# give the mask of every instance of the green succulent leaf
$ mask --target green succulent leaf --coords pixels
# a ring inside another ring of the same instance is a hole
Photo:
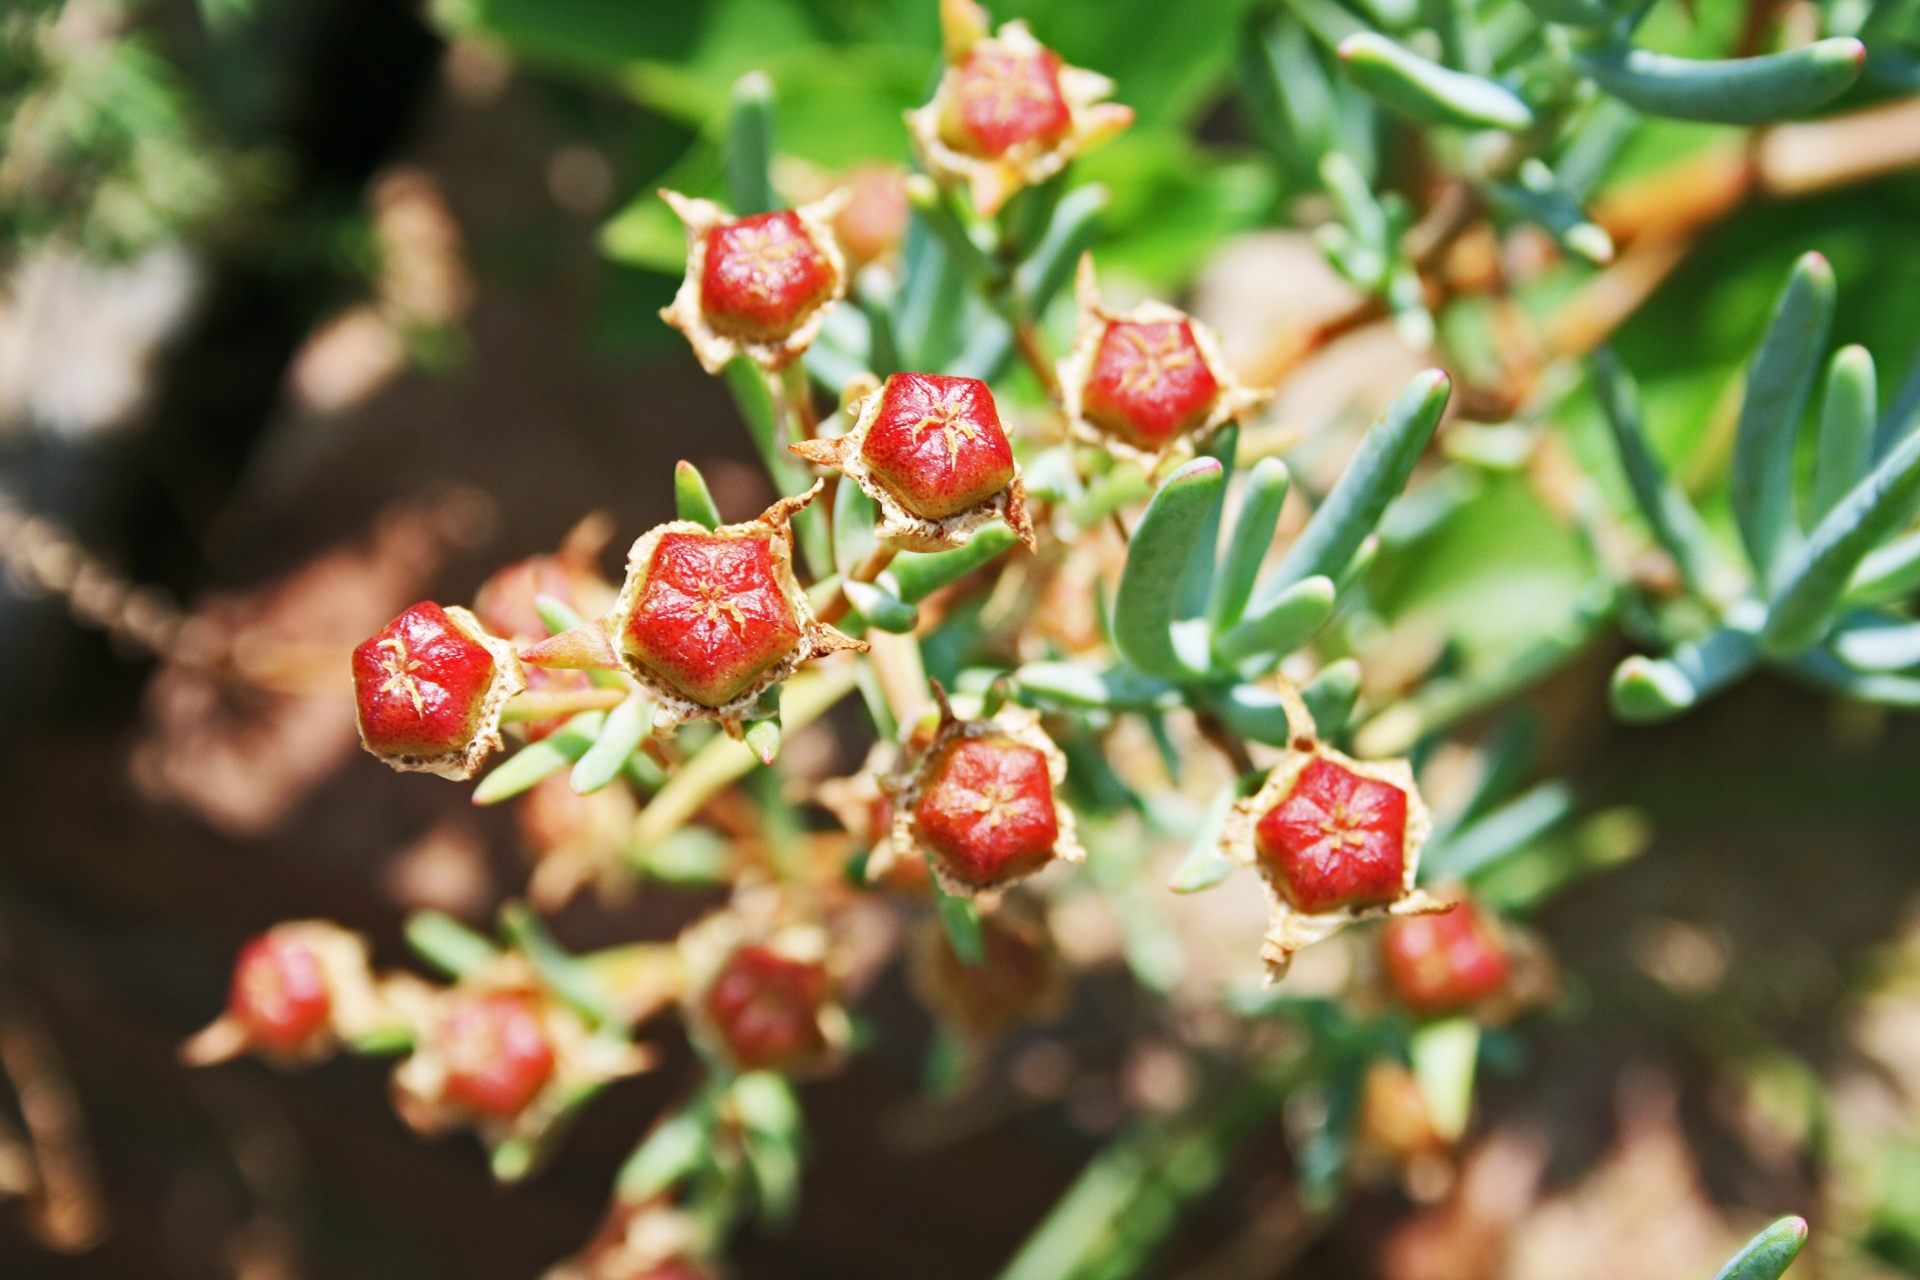
[[[635,1203],[653,1199],[707,1164],[712,1144],[712,1116],[703,1108],[687,1108],[674,1113],[657,1125],[623,1165],[617,1180],[617,1193],[622,1200]]]
[[[1469,880],[1514,853],[1520,852],[1571,816],[1575,804],[1571,791],[1561,782],[1544,782],[1493,810],[1481,818],[1434,841],[1423,851],[1419,875],[1422,883],[1437,884]]]
[[[1226,491],[1233,478],[1239,437],[1239,424],[1230,422],[1220,429],[1200,451],[1200,455],[1219,459],[1223,469],[1221,484],[1197,537],[1188,561],[1181,574],[1175,617],[1182,622],[1205,616],[1211,596],[1216,566],[1220,530],[1226,498]]]
[[[1209,623],[1215,634],[1228,630],[1240,622],[1256,583],[1257,575],[1272,542],[1290,484],[1290,475],[1283,461],[1267,457],[1255,464],[1248,477],[1241,507],[1226,544],[1224,556],[1214,578],[1208,610]]]
[[[1090,183],[1074,189],[1058,202],[1047,230],[1029,256],[1016,268],[1013,280],[1014,294],[1023,313],[1030,316],[1042,316],[1060,291],[1071,279],[1080,256],[1091,247],[1099,232],[1101,219],[1112,201],[1106,186]]]
[[[1591,219],[1577,197],[1560,182],[1546,164],[1536,158],[1529,158],[1520,165],[1515,181],[1489,183],[1487,193],[1492,202],[1509,215],[1530,221],[1548,231],[1565,248],[1594,265],[1606,265],[1614,259],[1614,246],[1607,232]]]
[[[1045,661],[1023,665],[1014,672],[1015,681],[1024,695],[1047,704],[1088,709],[1129,710],[1166,709],[1179,703],[1176,685],[1124,667],[1101,669],[1074,661]]]
[[[837,486],[834,497],[833,541],[836,571],[844,578],[850,577],[878,546],[874,533],[878,512],[875,501],[856,483],[845,481]]]
[[[529,744],[494,768],[474,789],[473,804],[484,806],[495,804],[522,793],[582,758],[598,738],[606,712],[586,712],[572,718],[557,732],[542,740]]]
[[[1534,114],[1523,100],[1500,84],[1483,77],[1449,69],[1415,54],[1384,35],[1364,31],[1341,40],[1337,51],[1349,77],[1364,90],[1399,113],[1426,123],[1519,131],[1532,127]]]
[[[985,943],[978,909],[972,898],[950,894],[942,885],[938,876],[932,876],[931,880],[936,915],[956,956],[969,966],[976,967],[984,964],[986,958]]]
[[[1308,640],[1330,619],[1337,594],[1331,579],[1317,575],[1294,584],[1268,602],[1249,610],[1242,620],[1215,640],[1215,652],[1226,662],[1237,663],[1259,655],[1284,656]]]
[[[904,602],[885,588],[876,584],[847,581],[842,586],[851,605],[870,625],[880,630],[896,634],[911,634],[919,624],[919,611],[915,606]]]
[[[1209,521],[1225,480],[1220,460],[1201,456],[1182,466],[1159,488],[1131,538],[1113,613],[1114,640],[1122,656],[1145,673],[1173,680],[1192,679],[1197,675],[1175,651],[1172,629],[1179,601],[1181,576]]]
[[[1302,700],[1313,719],[1317,736],[1334,740],[1344,734],[1354,711],[1360,691],[1362,671],[1357,660],[1347,658],[1325,665],[1300,691]]]
[[[1735,517],[1750,561],[1763,584],[1772,585],[1799,534],[1793,513],[1795,444],[1827,338],[1834,306],[1835,284],[1830,264],[1818,253],[1808,253],[1797,261],[1750,367],[1736,437],[1731,485]]]
[[[1293,725],[1284,701],[1275,690],[1249,684],[1238,684],[1227,689],[1213,700],[1213,708],[1227,728],[1238,736],[1272,746],[1286,746],[1296,731],[1302,731],[1307,727]]]
[[[1003,524],[994,524],[977,531],[966,545],[952,550],[932,553],[902,553],[896,556],[887,571],[881,574],[876,582],[906,604],[916,604],[934,592],[957,581],[987,564],[1011,548],[1018,541],[1013,531]]]
[[[1703,522],[1680,488],[1668,478],[1648,443],[1644,433],[1637,387],[1610,348],[1603,346],[1593,354],[1591,365],[1594,387],[1636,504],[1658,544],[1673,558],[1684,578],[1698,592],[1712,580],[1718,559]]]
[[[733,86],[723,158],[725,184],[731,211],[740,216],[769,212],[781,207],[771,181],[770,168],[774,150],[774,83],[764,72],[756,70],[741,76]]]
[[[1382,419],[1368,433],[1344,474],[1327,496],[1276,571],[1255,594],[1258,602],[1269,602],[1294,584],[1317,574],[1337,579],[1388,505],[1404,487],[1444,412],[1450,392],[1450,379],[1440,370],[1427,370],[1411,379]]]
[[[1822,519],[1791,566],[1768,612],[1760,642],[1770,657],[1789,658],[1813,646],[1830,627],[1849,583],[1869,552],[1906,524],[1920,504],[1920,434],[1905,440]]]
[[[498,959],[499,950],[490,940],[446,914],[436,911],[419,911],[409,916],[404,925],[404,933],[409,946],[425,961],[448,976],[457,979],[479,973]]]
[[[594,744],[577,760],[570,777],[570,786],[578,794],[589,794],[604,788],[619,776],[627,760],[650,731],[653,703],[644,693],[636,692],[608,712]]]
[[[1622,21],[1624,12],[1603,0],[1525,0],[1526,6],[1542,21],[1568,26],[1588,28],[1612,27]]]
[[[1807,1222],[1796,1216],[1787,1216],[1776,1221],[1755,1236],[1719,1272],[1714,1280],[1778,1280],[1803,1249],[1808,1235]]]
[[[1905,598],[1920,590],[1920,530],[1894,539],[1871,552],[1863,561],[1849,586],[1846,598],[1848,604],[1874,604]]]
[[[679,519],[699,524],[708,529],[717,528],[722,522],[708,486],[700,470],[691,462],[682,460],[676,463],[674,479],[676,514]]]
[[[1826,103],[1848,89],[1859,76],[1867,51],[1857,39],[1839,37],[1822,40],[1789,52],[1758,57],[1723,60],[1696,60],[1657,54],[1621,43],[1575,54],[1575,65],[1607,92],[1643,112],[1682,120],[1733,125],[1756,125],[1793,117]]]
[[[1920,667],[1920,623],[1909,622],[1880,625],[1853,626],[1839,632],[1832,639],[1830,647],[1849,667],[1866,672],[1898,672]]]
[[[1616,668],[1611,685],[1611,699],[1615,712],[1624,720],[1642,723],[1660,721],[1679,714],[1754,668],[1760,656],[1756,637],[1749,631],[1729,627],[1717,630],[1701,640],[1680,646],[1666,660],[1636,656],[1626,659]]]
[[[1229,784],[1220,789],[1209,804],[1186,855],[1169,882],[1169,888],[1176,893],[1194,893],[1213,887],[1226,879],[1235,868],[1236,863],[1220,849],[1220,836],[1238,794],[1236,786]]]
[[[1877,409],[1876,371],[1872,356],[1863,346],[1849,345],[1835,354],[1829,366],[1819,425],[1818,447],[1809,512],[1810,519],[1816,523],[1833,509],[1863,478],[1871,465]]]
[[[523,903],[510,903],[502,910],[501,919],[506,935],[526,958],[547,988],[559,999],[596,1023],[611,1023],[613,1016],[605,986],[589,966],[563,949],[547,930],[539,916]]]

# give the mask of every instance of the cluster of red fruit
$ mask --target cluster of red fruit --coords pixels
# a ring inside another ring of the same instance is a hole
[[[554,733],[577,712],[645,698],[657,733],[703,718],[734,732],[765,711],[765,695],[806,665],[867,644],[835,628],[846,601],[807,591],[796,570],[793,518],[829,484],[855,483],[879,510],[872,537],[884,555],[960,548],[989,522],[1004,522],[1032,549],[1051,512],[1030,510],[1019,463],[989,386],[973,379],[906,371],[850,389],[842,434],[795,439],[791,450],[824,472],[813,488],[742,524],[665,523],[634,541],[617,591],[580,564],[547,557],[503,569],[469,610],[421,602],[355,649],[352,672],[364,746],[392,766],[469,778],[500,741],[503,721],[530,742]],[[327,925],[280,926],[244,950],[226,1014],[189,1047],[200,1062],[251,1049],[290,1062],[384,1039],[410,1048],[394,1079],[404,1115],[427,1132],[464,1121],[496,1141],[550,1125],[580,1088],[641,1068],[647,1056],[621,1038],[615,1050],[514,954],[442,991],[409,978],[374,978],[359,940]],[[967,718],[933,685],[937,708],[879,749],[852,804],[874,845],[865,876],[877,884],[983,900],[986,963],[972,970],[943,949],[920,972],[967,1027],[1003,1027],[1008,1009],[1041,1008],[1053,990],[1051,953],[1028,923],[994,910],[1009,885],[1082,854],[1062,791],[1068,763],[1033,711],[993,699]],[[1386,915],[1383,969],[1404,1005],[1423,1016],[1461,1011],[1498,994],[1510,975],[1507,945],[1488,917],[1417,889],[1419,851],[1431,824],[1406,761],[1357,762],[1318,740],[1302,708],[1289,749],[1227,824],[1222,850],[1259,873],[1275,909],[1264,955],[1278,974],[1297,949],[1361,918]],[[975,5],[947,0],[948,67],[933,101],[909,119],[923,168],[990,216],[1014,191],[1057,173],[1075,152],[1128,123],[1103,78],[1066,65],[1016,23],[990,36]],[[666,315],[712,372],[743,356],[774,377],[799,360],[847,289],[847,259],[833,231],[838,195],[799,209],[732,217],[710,202],[665,194],[688,228],[687,277]],[[1058,403],[1075,438],[1152,469],[1265,400],[1236,382],[1204,324],[1164,304],[1106,310],[1084,260],[1079,279],[1079,339],[1057,370]],[[687,932],[679,946],[674,992],[696,1041],[725,1071],[798,1071],[830,1062],[848,1040],[835,959],[817,922],[754,921],[732,908]],[[589,620],[552,635],[534,604],[544,595]]]

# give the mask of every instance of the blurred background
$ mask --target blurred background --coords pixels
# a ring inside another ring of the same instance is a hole
[[[370,935],[381,964],[405,963],[399,921],[424,906],[483,924],[527,882],[515,815],[387,769],[358,751],[341,656],[414,599],[465,600],[499,562],[554,548],[588,512],[604,513],[614,549],[671,513],[671,462],[697,461],[732,519],[773,497],[729,399],[655,315],[679,279],[681,235],[653,188],[715,185],[715,121],[738,74],[762,66],[779,88],[783,190],[859,180],[875,257],[903,233],[901,111],[925,99],[938,54],[934,4],[925,0],[151,0],[0,0],[0,895],[0,1274],[42,1277],[531,1277],[580,1246],[632,1141],[681,1088],[687,1051],[598,1099],[550,1169],[523,1187],[496,1189],[471,1138],[417,1141],[390,1110],[383,1063],[346,1058],[291,1076],[250,1061],[189,1073],[174,1047],[218,1010],[236,946],[275,920],[324,915]],[[1514,1039],[1446,1186],[1361,1183],[1342,1214],[1301,1229],[1283,1124],[1253,1140],[1151,1272],[1202,1280],[1289,1274],[1398,1280],[1708,1275],[1742,1234],[1770,1214],[1828,1212],[1853,1244],[1821,1265],[1856,1276],[1920,1267],[1920,986],[1920,723],[1759,677],[1670,728],[1624,728],[1606,712],[1606,676],[1628,644],[1591,595],[1595,572],[1571,509],[1582,463],[1618,491],[1591,406],[1579,401],[1516,458],[1492,435],[1422,509],[1407,508],[1378,571],[1384,633],[1367,669],[1380,702],[1434,667],[1489,671],[1570,633],[1527,702],[1545,728],[1545,767],[1651,836],[1637,857],[1564,891],[1533,918],[1566,969],[1567,1000]],[[1301,432],[1300,466],[1331,458],[1421,361],[1384,320],[1330,335],[1296,361],[1288,341],[1354,306],[1305,231],[1331,214],[1247,92],[1245,50],[1291,19],[1261,0],[1031,0],[1007,5],[1071,62],[1113,75],[1140,124],[1079,167],[1113,196],[1097,252],[1111,292],[1178,299],[1222,329],[1236,365],[1291,373],[1266,428]],[[1113,1131],[1156,1099],[1170,1019],[1117,960],[1090,965],[1063,1020],[1004,1046],[1005,1071],[960,1101],[934,1107],[920,1090],[930,1026],[895,967],[864,998],[874,1043],[843,1075],[802,1087],[814,1148],[792,1227],[744,1234],[731,1255],[740,1277],[990,1276]],[[1798,186],[1786,170],[1728,179],[1739,131],[1664,123],[1638,132],[1609,171],[1615,239],[1657,227],[1616,345],[1640,377],[1661,447],[1702,490],[1725,460],[1736,379],[1793,256],[1822,249],[1841,281],[1836,337],[1874,350],[1892,399],[1920,344],[1920,123],[1908,112],[1862,143],[1875,160]],[[651,887],[620,902],[581,897],[553,921],[572,948],[670,936],[717,895]],[[1756,11],[1789,23],[1806,0],[1662,6],[1650,24],[1669,48],[1728,50]],[[1486,246],[1543,311],[1586,278],[1519,233]],[[1497,317],[1455,335],[1494,428],[1507,346]],[[787,770],[816,778],[857,768],[863,743],[830,725],[788,746]],[[258,680],[215,680],[195,657],[216,643]],[[1387,149],[1380,164],[1417,189],[1422,157]],[[1363,102],[1340,103],[1340,128],[1374,129]]]

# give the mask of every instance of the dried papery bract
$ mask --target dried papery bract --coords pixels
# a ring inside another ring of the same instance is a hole
[[[462,1125],[475,1128],[490,1148],[510,1139],[536,1143],[578,1100],[603,1083],[642,1071],[653,1061],[650,1051],[596,1031],[582,1016],[549,994],[518,956],[509,956],[446,991],[417,991],[411,999],[414,1051],[393,1073],[395,1106],[409,1126],[430,1136]]]
[[[1222,852],[1258,873],[1273,906],[1262,950],[1270,981],[1284,976],[1294,953],[1356,921],[1386,915],[1399,916],[1446,910],[1451,904],[1416,888],[1420,850],[1431,831],[1431,819],[1406,760],[1358,761],[1321,742],[1310,730],[1313,722],[1292,685],[1279,681],[1292,730],[1285,758],[1272,770],[1258,792],[1236,804],[1221,834]]]
[[[880,543],[898,550],[929,552],[962,547],[982,525],[1003,519],[1031,550],[1035,538],[1025,503],[1025,488],[990,389],[978,379],[900,372],[850,406],[855,425],[843,436],[793,443],[791,451],[813,463],[838,469],[876,501],[882,516],[874,531]]]
[[[661,732],[693,719],[714,719],[737,737],[765,690],[787,679],[802,663],[840,650],[864,650],[866,645],[819,621],[794,573],[791,517],[821,492],[818,483],[804,494],[778,502],[755,521],[709,529],[685,520],[658,526],[638,539],[629,553],[627,577],[606,626],[619,661],[658,701],[654,728]]]
[[[941,719],[932,741],[909,772],[889,781],[895,797],[891,838],[876,848],[868,864],[869,880],[886,876],[894,859],[923,858],[945,892],[958,897],[997,893],[1059,860],[1078,863],[1086,856],[1077,838],[1073,813],[1059,797],[1067,766],[1065,756],[1042,729],[1036,712],[1009,704],[987,719],[967,720],[956,717],[939,685],[934,685]]]
[[[1036,40],[1024,22],[1009,22],[989,37],[986,12],[971,0],[941,0],[946,68],[932,100],[905,116],[921,166],[943,186],[966,186],[976,211],[992,217],[1017,191],[1052,178],[1083,150],[1125,129],[1135,117],[1131,107],[1103,101],[1113,93],[1113,81],[1097,73],[1068,65]]]
[[[769,893],[750,893],[682,934],[680,946],[688,980],[681,1004],[691,1035],[707,1055],[737,1071],[769,1070],[806,1074],[834,1066],[849,1041],[852,1027],[840,1002],[838,964],[827,929],[809,920],[783,918],[787,907]]]
[[[732,218],[716,203],[664,190],[660,193],[685,225],[688,243],[686,274],[674,300],[660,315],[667,323],[685,334],[706,372],[718,375],[733,357],[744,354],[769,373],[781,370],[805,353],[832,307],[846,292],[848,271],[831,224],[851,194],[841,190],[797,209]]]
[[[1075,280],[1079,319],[1074,348],[1058,367],[1063,407],[1075,436],[1152,469],[1176,449],[1192,445],[1226,423],[1256,412],[1272,393],[1241,386],[1225,360],[1218,337],[1205,324],[1168,305],[1149,300],[1121,313],[1101,305],[1092,258],[1082,255]]]
[[[525,689],[525,677],[512,643],[488,634],[467,609],[423,602],[412,607],[355,649],[352,659],[358,726],[365,749],[397,770],[430,772],[459,781],[471,777],[488,754],[501,745],[499,718],[509,698]]]
[[[323,920],[281,923],[246,944],[236,962],[227,1005],[221,1016],[181,1046],[182,1059],[192,1065],[211,1065],[252,1051],[281,1065],[299,1065],[325,1058],[342,1046],[396,1025],[398,1017],[385,1001],[369,967],[367,946],[361,937]]]

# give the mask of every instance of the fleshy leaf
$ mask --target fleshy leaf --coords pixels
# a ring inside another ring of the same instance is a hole
[[[1777,1220],[1755,1236],[1719,1272],[1714,1280],[1778,1280],[1804,1248],[1808,1234],[1808,1226],[1805,1220],[1796,1216],[1788,1216]]]
[[[418,911],[409,916],[404,925],[404,934],[409,945],[421,958],[448,976],[458,979],[480,972],[498,958],[500,952],[490,940],[448,915],[437,911]]]
[[[1058,202],[1045,235],[1014,273],[1014,293],[1023,311],[1030,316],[1041,316],[1071,277],[1080,256],[1091,246],[1099,231],[1099,221],[1111,202],[1107,188],[1099,184],[1088,184],[1074,189]]]
[[[1250,472],[1239,512],[1214,579],[1208,614],[1210,624],[1216,633],[1230,629],[1241,620],[1256,583],[1257,576],[1273,538],[1290,483],[1290,475],[1284,463],[1273,457],[1257,462]]]
[[[1091,709],[1141,710],[1177,704],[1177,688],[1170,683],[1121,666],[1102,670],[1083,663],[1070,661],[1047,661],[1022,665],[1013,675],[1023,694],[1046,703]]]
[[[1908,522],[1920,500],[1920,435],[1909,436],[1820,522],[1791,566],[1768,612],[1760,642],[1770,657],[1793,657],[1814,645],[1826,631],[1854,573],[1871,550]]]
[[[1191,679],[1197,674],[1176,654],[1171,630],[1178,601],[1181,576],[1205,528],[1224,481],[1224,470],[1219,460],[1201,456],[1182,466],[1160,487],[1133,534],[1115,602],[1113,619],[1114,639],[1122,655],[1145,673],[1171,679]]]
[[[498,803],[526,791],[584,756],[597,738],[606,712],[589,712],[575,717],[551,736],[528,745],[493,769],[475,788],[472,798],[474,804],[483,806]]]
[[[880,630],[896,634],[909,634],[918,626],[919,612],[915,606],[904,602],[883,587],[875,584],[847,581],[842,585],[849,603],[870,625]]]
[[[984,964],[986,958],[984,937],[977,908],[971,899],[950,894],[941,885],[937,876],[931,879],[937,916],[955,954],[967,965],[976,967]]]
[[[1680,646],[1667,660],[1630,656],[1616,668],[1611,685],[1612,706],[1620,718],[1634,722],[1653,722],[1673,717],[1752,669],[1760,656],[1755,636],[1747,631],[1724,627],[1701,640]]]
[[[1841,37],[1821,40],[1793,51],[1758,57],[1723,60],[1693,60],[1648,52],[1623,44],[1575,54],[1575,65],[1611,94],[1643,112],[1683,120],[1734,125],[1761,124],[1796,116],[1833,99],[1855,83],[1867,55],[1859,40]]]
[[[982,528],[963,546],[952,550],[930,553],[902,553],[896,556],[887,570],[876,581],[906,604],[915,604],[938,590],[955,582],[989,563],[1015,545],[1018,536],[1006,525],[997,523]]]
[[[1877,408],[1876,372],[1872,356],[1863,346],[1851,345],[1839,350],[1830,362],[1819,424],[1818,449],[1809,512],[1810,522],[1818,523],[1866,475],[1871,463]]]
[[[1344,733],[1351,718],[1360,692],[1362,671],[1357,660],[1346,658],[1324,666],[1300,691],[1301,698],[1313,719],[1317,735],[1324,739],[1338,738]]]
[[[1711,578],[1716,560],[1710,538],[1699,516],[1680,488],[1668,478],[1644,436],[1637,387],[1610,348],[1603,346],[1594,351],[1591,363],[1594,387],[1636,504],[1658,544],[1673,558],[1684,578],[1696,591],[1703,590]]]
[[[1750,366],[1735,445],[1731,486],[1735,517],[1750,560],[1763,586],[1776,582],[1781,563],[1799,534],[1793,517],[1794,447],[1826,341],[1834,306],[1835,285],[1832,269],[1824,257],[1810,252],[1798,260],[1781,295],[1770,326]]]
[[[649,732],[653,707],[651,700],[644,694],[636,692],[606,714],[606,718],[594,743],[577,761],[570,777],[570,786],[578,794],[588,794],[602,789],[619,776],[628,758]]]
[[[1337,52],[1349,76],[1364,90],[1401,114],[1429,123],[1518,131],[1532,127],[1534,113],[1517,95],[1490,79],[1446,68],[1410,51],[1384,35],[1363,31],[1340,42]]]
[[[1257,600],[1268,603],[1293,584],[1316,574],[1337,578],[1394,497],[1403,489],[1449,401],[1450,379],[1440,370],[1428,370],[1412,377],[1383,418],[1368,433],[1349,466],[1316,512],[1277,570],[1256,595]]]
[[[1502,805],[1475,822],[1431,842],[1423,852],[1419,875],[1423,883],[1436,884],[1464,881],[1526,847],[1566,819],[1573,812],[1573,795],[1562,782],[1545,782]]]
[[[1215,641],[1215,650],[1223,660],[1236,663],[1256,655],[1285,655],[1309,639],[1331,616],[1336,595],[1333,583],[1325,576],[1314,576],[1294,584],[1268,602],[1249,611],[1243,620]]]
[[[721,519],[703,475],[693,463],[682,459],[676,465],[674,478],[676,510],[679,519],[696,523],[708,529],[718,528]]]
[[[1212,887],[1227,879],[1237,864],[1220,850],[1220,835],[1237,797],[1237,789],[1232,783],[1220,789],[1210,803],[1195,834],[1187,854],[1169,881],[1169,888],[1176,893],[1195,893]]]
[[[765,72],[754,70],[743,75],[734,83],[723,156],[723,167],[728,200],[736,217],[773,211],[781,206],[771,183],[770,168],[774,150],[774,85]]]

